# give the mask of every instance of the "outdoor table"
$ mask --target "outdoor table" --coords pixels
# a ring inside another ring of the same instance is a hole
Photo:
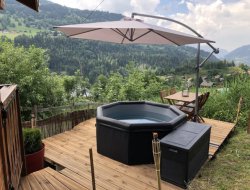
[[[182,91],[180,91],[176,93],[168,96],[164,97],[164,99],[168,100],[169,104],[172,105],[177,105],[181,106],[181,108],[184,106],[186,106],[191,103],[194,103],[196,98],[196,94],[192,92],[189,92],[189,96],[182,96]],[[177,102],[181,102],[181,104],[177,103],[178,104],[175,104],[175,100]]]

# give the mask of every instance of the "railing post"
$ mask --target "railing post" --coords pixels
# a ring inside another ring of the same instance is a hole
[[[26,165],[25,158],[24,145],[23,140],[22,125],[21,118],[20,103],[19,90],[17,87],[16,93],[16,97],[17,99],[16,104],[18,117],[19,131],[19,136],[21,151],[21,155],[23,164],[22,171],[22,176],[26,175]]]
[[[32,113],[31,118],[31,128],[35,128],[36,126],[36,118],[34,113]]]
[[[247,133],[250,134],[250,113],[249,111],[248,124]]]
[[[90,160],[91,172],[92,186],[92,190],[96,190],[95,179],[94,166],[93,155],[92,148],[90,148],[89,151]]]
[[[33,109],[33,113],[35,116],[36,119],[38,114],[38,109],[37,105],[34,105]]]

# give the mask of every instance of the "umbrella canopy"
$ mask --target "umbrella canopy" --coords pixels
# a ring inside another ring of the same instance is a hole
[[[165,44],[174,45],[179,45],[192,44],[213,42],[213,41],[191,35],[180,32],[162,27],[145,23],[140,20],[135,20],[130,18],[119,21],[99,22],[95,23],[81,24],[69,25],[59,26],[53,27],[64,33],[69,37],[74,38],[79,38],[91,40],[95,40],[109,42],[124,44],[157,44],[161,45]]]

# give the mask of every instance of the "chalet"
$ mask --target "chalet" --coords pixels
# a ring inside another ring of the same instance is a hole
[[[204,81],[199,85],[202,87],[209,88],[213,86],[215,84],[213,82],[205,81]]]

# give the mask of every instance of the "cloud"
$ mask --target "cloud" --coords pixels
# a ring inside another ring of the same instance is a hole
[[[69,0],[51,0],[49,1],[63,5],[74,8],[82,9],[83,10],[87,9],[91,10],[95,9],[101,2],[103,3],[98,7],[98,10],[102,10],[112,12],[119,13],[123,14],[127,16],[130,16],[132,12],[139,12],[148,14],[155,13],[156,7],[160,4],[160,0],[147,0],[146,4],[144,0],[131,0],[127,1],[121,0],[105,0],[102,2],[102,0],[90,0],[92,1],[86,0],[71,0],[69,4]]]
[[[231,50],[243,45],[250,44],[250,37],[249,39],[250,27],[249,21],[250,15],[250,0],[175,0],[171,1],[167,0],[130,0],[126,1],[122,0],[105,0],[97,9],[116,13],[120,13],[126,16],[131,16],[132,12],[164,16],[170,17],[176,20],[178,20],[190,26],[206,38],[216,41],[215,46],[224,49]],[[93,10],[103,0],[70,0],[72,1],[64,0],[49,0],[53,2],[75,8]],[[138,17],[142,19],[146,22],[148,22],[166,27],[170,26],[173,29],[179,30],[185,32],[189,32],[183,28],[183,27],[160,20]],[[162,9],[167,6],[169,10]]]
[[[245,44],[250,44],[250,37],[249,39],[250,27],[249,21],[250,15],[250,1],[248,0],[231,1],[230,3],[225,3],[220,0],[216,0],[209,4],[202,4],[198,3],[196,4],[190,1],[185,1],[188,9],[188,13],[177,13],[170,16],[175,19],[185,23],[193,28],[205,37],[216,41],[216,45],[214,45],[224,49],[231,50],[236,48]],[[173,28],[179,30],[183,30],[181,26],[172,25]]]
[[[178,4],[180,5],[185,4],[185,0],[181,0]]]

